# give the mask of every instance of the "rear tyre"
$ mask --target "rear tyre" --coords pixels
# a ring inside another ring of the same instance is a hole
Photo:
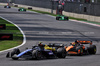
[[[64,17],[65,20],[69,20],[69,18],[68,17]]]
[[[10,5],[9,8],[11,8]]]
[[[57,57],[60,58],[65,58],[66,56],[66,50],[63,48],[58,48],[57,51]]]
[[[59,20],[60,17],[56,17],[56,20]]]
[[[96,54],[96,46],[95,45],[91,45],[88,49],[89,54]]]
[[[37,59],[38,60],[42,58],[42,56],[41,52],[40,52],[37,50],[33,50],[32,55],[32,59]]]
[[[23,10],[26,12],[26,9]]]

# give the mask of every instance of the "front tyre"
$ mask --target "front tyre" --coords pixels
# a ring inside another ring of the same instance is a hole
[[[26,9],[23,10],[26,12]]]
[[[7,6],[4,6],[5,9]]]
[[[14,54],[18,55],[20,52],[21,51],[17,48],[15,49],[11,52],[11,58]]]
[[[64,17],[65,20],[69,20],[69,18],[68,17]]]
[[[20,58],[16,57],[12,57],[13,60],[18,60]]]
[[[11,52],[11,56],[13,60],[18,60],[18,57],[15,56],[18,55],[20,52],[21,51],[17,48],[15,49]]]
[[[78,51],[79,54],[77,55],[82,56],[83,54],[83,49],[81,47]]]

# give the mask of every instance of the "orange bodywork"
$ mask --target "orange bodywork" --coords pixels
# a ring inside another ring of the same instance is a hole
[[[84,44],[82,48],[85,49],[85,48]]]
[[[92,41],[77,41],[82,44],[86,44],[90,43],[92,46]]]
[[[72,46],[68,46],[66,49],[67,52],[69,50],[74,47]]]
[[[79,53],[72,51],[68,51],[72,48],[73,48],[72,44],[71,46],[66,47],[66,52],[67,50],[68,54],[77,54]]]
[[[69,51],[68,54],[78,54],[78,53],[73,51]]]
[[[72,45],[76,43],[74,42],[71,43]]]
[[[92,42],[90,41],[77,41],[81,44],[91,44],[92,46]],[[72,42],[72,44],[75,44],[75,42]]]
[[[76,43],[74,42],[70,43],[73,44],[67,47],[65,47],[67,53],[68,51],[68,54],[80,54],[80,52],[82,53],[84,52],[79,49],[78,51],[72,51],[74,50],[71,51],[70,49],[75,47],[73,45]],[[92,41],[78,41],[79,43],[80,44],[88,44],[92,45]],[[84,51],[85,47],[85,46],[83,45],[82,48]]]

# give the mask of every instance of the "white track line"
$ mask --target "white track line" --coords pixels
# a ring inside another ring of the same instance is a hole
[[[100,25],[96,24],[90,23],[84,21],[80,21],[71,19],[69,20],[74,22],[86,24],[98,27],[100,27]],[[55,18],[57,17],[51,15],[46,14],[44,15],[49,16]],[[34,12],[32,11],[27,11],[30,12]],[[39,12],[35,12],[33,13],[37,13]],[[39,14],[41,14],[40,12]]]
[[[1,18],[15,25],[20,31],[23,35],[23,39],[24,37],[23,41],[24,42],[20,45],[16,47],[11,48],[6,50],[0,51],[0,53],[11,50],[15,48],[17,48],[23,46],[26,42],[26,38],[24,33],[21,29],[21,28],[17,26],[17,25],[10,21],[0,16],[0,18]]]
[[[13,24],[20,30],[23,35],[23,39],[24,37],[23,41],[24,42],[20,45],[16,47],[12,48],[6,50],[0,51],[0,53],[10,50],[15,49],[13,48],[17,48],[23,46],[26,42],[26,38],[24,33],[21,29],[21,27],[20,29],[17,25],[10,21],[0,16],[1,18]],[[90,23],[83,21],[74,20],[70,19],[70,21],[72,21],[80,23],[86,24],[98,27],[100,27],[100,25]],[[47,15],[46,13],[47,16],[55,18],[55,16]],[[32,11],[27,11],[30,12],[34,12]],[[35,12],[33,13],[37,13],[39,12]]]
[[[84,21],[80,21],[71,19],[69,19],[69,21],[73,21],[74,22],[86,24],[98,27],[100,27],[100,25],[96,24],[90,23]],[[57,18],[55,16],[49,15],[47,14],[45,15],[50,17]]]
[[[72,21],[80,23],[86,24],[98,27],[100,27],[100,25],[96,24],[90,23],[84,21],[72,20],[73,19],[69,20]]]

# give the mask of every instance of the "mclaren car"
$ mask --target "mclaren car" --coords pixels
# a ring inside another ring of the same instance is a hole
[[[76,43],[74,42],[69,45],[70,46],[65,47],[66,51],[68,55],[80,55],[81,56],[85,54],[85,55],[88,54],[96,54],[96,45],[92,45],[92,41],[78,41],[78,43]]]

